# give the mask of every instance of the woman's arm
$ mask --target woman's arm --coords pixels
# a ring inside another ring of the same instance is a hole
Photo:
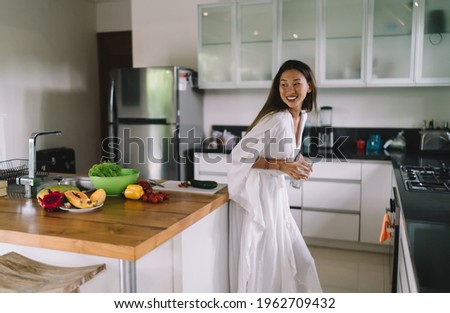
[[[303,158],[301,158],[297,161],[291,162],[284,160],[271,159],[267,159],[260,157],[255,161],[252,167],[253,168],[278,170],[286,174],[295,179],[308,179],[309,175],[312,170],[312,164],[308,162]]]
[[[252,168],[265,169],[269,169],[280,170],[280,164],[279,160],[262,158],[263,157],[258,157],[258,158],[253,165]]]

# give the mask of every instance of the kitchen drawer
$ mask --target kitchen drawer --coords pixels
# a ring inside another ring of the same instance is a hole
[[[227,175],[230,155],[217,153],[194,153],[194,178],[202,180],[214,180],[220,183],[227,183]]]
[[[195,156],[194,161],[198,168],[200,172],[219,172],[226,173],[228,170],[228,166],[230,161],[229,159],[231,156],[227,154],[213,153],[195,153],[194,156]]]
[[[360,193],[361,185],[357,182],[338,182],[316,181],[308,181],[303,184],[303,207],[308,208],[315,208],[340,211],[347,211],[360,212]]]
[[[349,180],[361,180],[361,163],[339,162],[318,162],[313,164],[313,170],[310,176],[310,180],[321,179],[326,179]]]
[[[359,215],[355,214],[348,214],[328,212],[314,211],[303,209],[302,212],[302,232],[303,236],[327,239],[331,239],[351,241],[358,241],[359,227]]]

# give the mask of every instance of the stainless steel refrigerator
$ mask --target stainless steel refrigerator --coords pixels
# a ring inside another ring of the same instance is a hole
[[[197,87],[197,73],[189,69],[176,66],[168,67],[134,68],[120,68],[111,70],[111,87],[109,113],[109,136],[108,140],[109,158],[127,168],[134,168],[140,170],[140,177],[155,179],[186,180],[192,178],[192,161],[189,153],[196,145],[200,147],[203,139],[203,120],[202,93]]]

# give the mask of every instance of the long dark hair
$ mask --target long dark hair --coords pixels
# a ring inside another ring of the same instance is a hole
[[[312,91],[306,95],[301,109],[310,112],[317,109],[317,93],[316,82],[313,71],[311,69],[307,64],[297,60],[288,60],[283,63],[274,78],[272,84],[268,97],[264,105],[252,123],[246,131],[250,131],[262,118],[268,114],[281,111],[288,110],[289,108],[282,100],[279,92],[280,78],[285,71],[293,69],[300,71],[304,76]]]

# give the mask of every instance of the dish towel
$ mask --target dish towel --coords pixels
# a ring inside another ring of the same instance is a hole
[[[392,228],[391,221],[388,213],[385,213],[381,229],[380,238],[379,237],[380,244],[383,244],[387,239],[391,238],[392,235],[390,231],[389,232],[389,228]]]

